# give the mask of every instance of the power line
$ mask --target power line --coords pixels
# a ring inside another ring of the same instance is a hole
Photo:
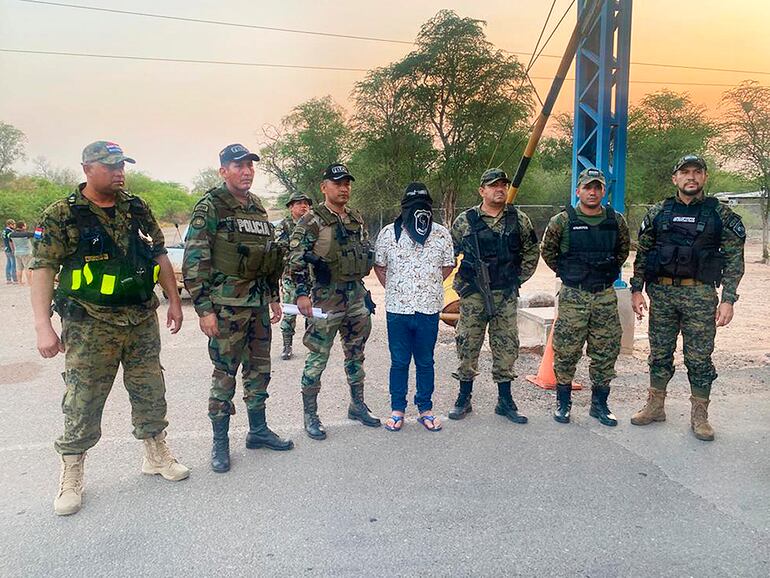
[[[265,26],[225,21],[192,18],[188,17],[114,9],[41,0],[16,0],[24,3],[59,7],[145,17],[186,22],[262,30],[336,38],[359,40],[406,45],[415,45],[414,41],[389,38],[352,35],[318,31]],[[636,61],[631,61],[630,65],[680,69],[686,69],[713,72],[744,74],[770,75],[770,71],[749,70],[661,63]],[[520,56],[533,56],[531,52],[516,51],[501,49],[504,52]],[[544,54],[538,56],[549,58],[561,59],[562,55]]]
[[[48,51],[21,49],[0,48],[0,52],[7,53],[39,55],[61,56],[138,61],[218,65],[241,66],[286,69],[297,69],[350,72],[370,72],[369,68],[364,68],[287,64],[263,62],[248,62],[201,59],[168,58],[160,57],[102,54],[70,52]],[[685,82],[660,80],[629,80],[633,84],[649,84],[717,87],[734,87],[736,84]],[[529,76],[533,80],[551,81],[552,77]],[[566,77],[565,81],[574,81],[574,78]]]

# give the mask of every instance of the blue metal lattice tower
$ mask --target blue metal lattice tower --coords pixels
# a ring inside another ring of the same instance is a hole
[[[576,54],[576,69],[572,177],[572,203],[576,202],[575,191],[578,175],[584,168],[597,167],[604,172],[607,182],[607,194],[605,201],[617,211],[625,213],[625,180],[628,110],[628,84],[629,78],[632,0],[578,0],[578,18],[593,14],[591,21],[584,22]]]

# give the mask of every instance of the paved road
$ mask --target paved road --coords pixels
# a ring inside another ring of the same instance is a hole
[[[689,409],[681,375],[674,384],[666,423],[637,429],[627,422],[639,401],[624,398],[613,406],[622,421],[617,429],[604,428],[586,415],[587,392],[579,394],[574,424],[556,425],[547,414],[553,395],[516,386],[526,401],[531,424],[515,427],[492,413],[492,384],[482,382],[473,416],[460,423],[448,422],[443,432],[431,435],[410,419],[400,434],[369,429],[344,419],[345,398],[336,347],[320,408],[331,433],[327,442],[315,442],[302,435],[296,382],[302,361],[276,362],[269,413],[274,428],[298,441],[294,452],[276,453],[242,448],[246,419],[239,405],[233,436],[233,471],[219,476],[207,470],[210,431],[205,418],[206,383],[209,375],[203,340],[191,323],[181,338],[164,338],[169,392],[170,442],[182,461],[194,469],[191,479],[177,484],[139,475],[141,447],[129,434],[130,411],[125,390],[117,384],[106,408],[103,439],[87,457],[87,491],[84,509],[76,516],[58,519],[52,511],[58,460],[50,445],[60,430],[61,360],[43,362],[35,357],[30,335],[23,335],[0,353],[0,576],[264,575],[555,575],[770,576],[770,393],[763,384],[746,393],[731,394],[731,384],[770,383],[770,367],[723,372],[712,415],[719,439],[710,445],[693,439],[688,429]],[[384,336],[375,333],[369,370],[371,406],[384,413],[387,366],[381,362]],[[446,413],[455,390],[443,383],[437,396],[439,410]],[[452,347],[445,343],[438,362],[442,382]],[[625,373],[619,382],[639,382],[644,376]]]

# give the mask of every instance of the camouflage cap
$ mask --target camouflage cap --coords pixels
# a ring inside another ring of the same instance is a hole
[[[293,203],[301,201],[307,201],[311,206],[313,203],[313,199],[304,193],[300,192],[294,192],[289,198],[285,205],[288,209]]]
[[[491,184],[499,180],[503,180],[508,183],[512,183],[511,182],[506,173],[506,172],[499,168],[490,168],[485,171],[482,175],[480,181],[480,186],[483,186]]]
[[[82,156],[82,163],[87,164],[97,162],[103,164],[110,165],[117,164],[121,162],[135,163],[136,161],[132,158],[126,157],[120,145],[113,142],[107,141],[97,141],[88,145],[83,149]]]
[[[602,186],[606,186],[606,180],[604,174],[600,169],[594,167],[590,167],[585,169],[579,174],[577,184],[578,187],[585,185],[591,182],[596,181],[600,182]]]
[[[688,165],[695,165],[700,167],[705,171],[707,171],[707,166],[705,160],[701,157],[697,155],[691,154],[687,154],[689,155],[682,156],[675,165],[673,169],[672,174],[674,174],[678,171],[684,167]]]

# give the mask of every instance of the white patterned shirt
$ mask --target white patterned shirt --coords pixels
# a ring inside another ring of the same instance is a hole
[[[398,243],[395,238],[394,225],[390,224],[381,230],[376,242],[375,255],[375,265],[387,268],[385,293],[386,311],[399,314],[412,314],[416,312],[427,314],[435,314],[444,307],[444,297],[442,267],[455,266],[455,261],[453,244],[449,231],[442,225],[433,222],[431,232],[424,245],[414,242],[403,227]]]

